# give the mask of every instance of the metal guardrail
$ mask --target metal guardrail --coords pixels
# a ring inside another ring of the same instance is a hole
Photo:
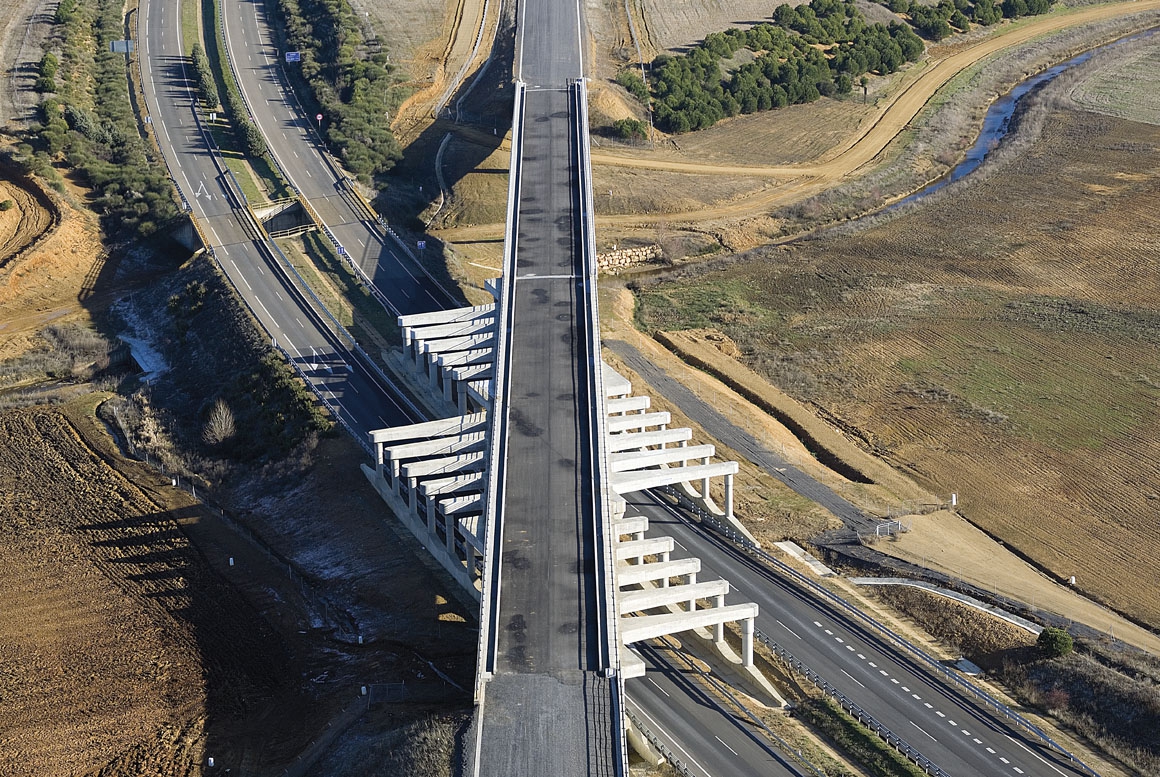
[[[654,748],[667,760],[672,767],[685,777],[694,777],[686,764],[671,750],[626,706],[624,712],[625,717],[629,719]]]
[[[592,492],[593,533],[598,564],[598,601],[600,629],[604,637],[601,641],[601,664],[610,668],[619,666],[618,646],[619,642],[614,575],[613,543],[608,520],[611,513],[608,490],[609,485],[605,480],[608,458],[604,406],[604,391],[596,278],[595,233],[589,138],[586,85],[582,78],[572,84],[574,135],[578,163],[574,181],[580,192],[579,224],[582,256],[581,261],[584,307],[583,323],[588,353],[586,367],[589,399],[595,419],[588,441],[595,483]]]
[[[927,773],[935,777],[951,777],[945,771],[847,697],[839,690],[831,685],[797,658],[758,629],[755,628],[754,635],[799,673],[832,698],[836,700],[843,709]]]
[[[502,452],[506,443],[508,424],[508,382],[510,363],[507,338],[499,335],[511,330],[514,307],[512,300],[516,263],[517,235],[526,86],[523,82],[516,82],[513,109],[513,135],[505,234],[505,272],[508,282],[502,283],[496,309],[495,371],[492,392],[493,421],[489,426],[488,451],[493,466],[485,473],[486,487],[483,514],[484,522],[484,548],[489,551],[484,563],[482,574],[480,637],[478,648],[475,696],[477,703],[483,702],[483,689],[494,668],[500,583],[501,565],[487,560],[499,558],[502,535],[499,524],[499,488],[504,478],[504,460]]]
[[[592,528],[597,564],[597,618],[602,638],[600,646],[601,666],[619,675],[619,615],[616,600],[614,545],[611,526],[610,484],[606,479],[608,457],[604,386],[599,322],[594,214],[586,85],[582,78],[572,84],[574,107],[572,115],[577,146],[577,170],[573,181],[580,190],[580,224],[584,301],[584,326],[588,355],[586,363],[588,397],[590,402],[589,453],[594,483],[592,490]],[[614,740],[621,764],[627,764],[627,741],[621,724],[614,727]],[[624,690],[619,682],[612,686],[615,706],[621,707],[620,699],[614,698]]]
[[[889,642],[917,659],[943,681],[970,695],[977,702],[992,709],[1006,720],[1030,734],[1067,759],[1078,769],[1091,777],[1101,777],[1098,773],[1053,739],[1044,731],[985,691],[975,686],[946,667],[936,658],[898,635],[884,624],[868,615],[847,601],[756,546],[751,541],[695,505],[676,490],[667,487],[684,509],[696,515],[701,522],[748,554],[839,608],[882,636]]]

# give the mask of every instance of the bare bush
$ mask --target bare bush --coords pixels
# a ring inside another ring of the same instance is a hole
[[[236,425],[234,416],[228,405],[220,397],[215,403],[211,411],[202,433],[203,440],[210,446],[217,446],[231,439],[236,433]]]

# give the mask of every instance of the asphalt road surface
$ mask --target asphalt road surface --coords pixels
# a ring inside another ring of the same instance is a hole
[[[199,220],[222,268],[259,322],[306,374],[313,387],[334,407],[344,421],[360,432],[408,422],[408,413],[367,371],[345,344],[321,319],[318,311],[257,244],[260,236],[244,211],[236,210],[227,182],[216,165],[194,115],[194,91],[182,50],[178,8],[165,0],[147,0],[141,5],[138,32],[143,85],[151,122],[173,176]]]
[[[462,304],[439,286],[393,244],[340,181],[339,174],[329,164],[312,126],[318,124],[314,116],[305,116],[280,75],[284,54],[275,47],[271,26],[267,23],[265,5],[261,0],[222,0],[226,43],[233,61],[239,86],[270,149],[291,182],[309,202],[322,221],[329,227],[352,261],[358,265],[399,314],[425,312]]]
[[[918,751],[954,777],[996,777],[1000,775],[1050,777],[1083,774],[1066,759],[1039,744],[939,680],[918,661],[901,652],[854,619],[802,590],[797,584],[771,572],[723,540],[709,536],[673,514],[669,507],[650,494],[633,494],[628,512],[649,516],[649,536],[671,536],[677,541],[673,559],[695,555],[703,561],[699,579],[726,578],[732,585],[731,602],[756,602],[760,609],[756,626]]]
[[[646,645],[636,647],[646,664],[647,675],[626,681],[626,690],[630,697],[628,707],[639,721],[661,740],[692,777],[780,777],[807,774],[775,749],[750,719],[724,711],[696,680],[692,669],[675,665],[666,660],[664,653]]]

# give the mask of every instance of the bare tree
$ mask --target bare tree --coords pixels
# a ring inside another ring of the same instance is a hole
[[[203,431],[203,441],[212,446],[216,446],[232,438],[236,432],[236,427],[234,415],[226,403],[220,398],[215,402]]]

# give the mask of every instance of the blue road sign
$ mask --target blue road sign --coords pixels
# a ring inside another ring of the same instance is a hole
[[[337,253],[341,256],[347,255],[347,251],[344,246],[338,244],[337,249]]]
[[[301,60],[301,53],[297,51],[287,51],[285,54],[285,60],[287,63],[300,62]]]
[[[424,240],[418,240],[417,243],[417,248],[420,250],[425,250],[426,246],[426,241]]]

